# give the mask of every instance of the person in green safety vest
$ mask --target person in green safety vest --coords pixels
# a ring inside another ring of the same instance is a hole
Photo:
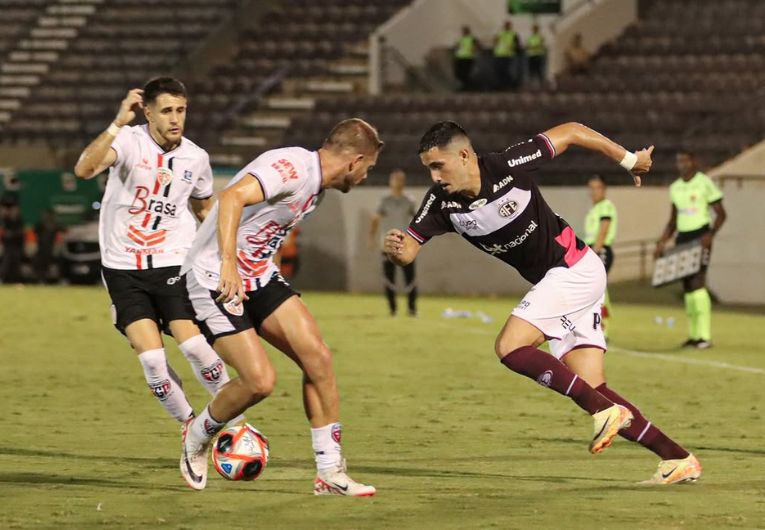
[[[727,215],[722,203],[723,194],[708,176],[699,170],[693,152],[682,150],[676,154],[676,164],[680,177],[670,187],[670,196],[672,204],[670,220],[656,246],[655,257],[661,257],[666,244],[677,231],[675,243],[680,244],[700,239],[703,249],[701,271],[683,279],[685,307],[689,326],[689,339],[681,346],[702,349],[711,348],[711,298],[705,286],[707,268],[713,239],[724,223]],[[715,214],[714,223],[711,223],[710,208]]]
[[[460,90],[467,91],[473,89],[472,74],[476,56],[481,47],[479,42],[472,34],[469,26],[462,26],[462,36],[458,40],[454,48],[454,73],[456,78],[460,84]]]
[[[607,274],[613,264],[614,256],[612,247],[617,231],[617,213],[615,205],[606,196],[607,185],[603,177],[596,174],[589,179],[588,186],[593,205],[586,215],[585,224],[584,242],[598,255],[603,262]],[[607,340],[610,326],[608,323],[611,312],[610,297],[606,288],[603,307],[601,313],[601,326]]]
[[[529,80],[540,85],[544,85],[545,81],[545,67],[547,51],[544,37],[540,32],[539,24],[534,24],[532,28],[532,33],[528,38],[526,42],[526,53],[528,60],[528,66]]]
[[[519,81],[518,64],[518,59],[522,51],[522,45],[517,33],[513,30],[512,21],[506,21],[502,30],[495,35],[493,54],[493,61],[497,85],[497,89],[504,90],[517,87]]]

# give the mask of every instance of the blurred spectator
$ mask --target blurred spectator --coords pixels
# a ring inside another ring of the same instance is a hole
[[[526,45],[526,53],[528,60],[529,80],[535,84],[544,85],[545,79],[545,67],[547,51],[544,37],[540,32],[539,24],[534,24],[532,28],[532,33],[527,40]]]
[[[57,238],[61,230],[60,226],[58,225],[55,213],[52,209],[46,209],[35,228],[35,233],[37,241],[37,251],[34,262],[36,278],[39,283],[47,283],[51,278],[51,266],[54,261],[54,250]]]
[[[591,57],[591,53],[583,47],[583,39],[581,33],[575,33],[569,46],[565,51],[565,58],[567,70],[571,73],[576,75],[581,74],[585,74],[588,70]]]
[[[520,64],[519,57],[522,52],[522,46],[517,33],[513,30],[511,21],[506,21],[503,28],[495,37],[493,55],[493,61],[497,85],[500,90],[504,90],[517,87],[520,81],[519,76]]]
[[[462,35],[456,44],[454,51],[454,74],[460,85],[460,90],[465,91],[473,89],[472,74],[476,56],[481,47],[479,42],[472,34],[469,26],[462,26]]]
[[[3,251],[2,262],[0,262],[0,281],[5,283],[22,282],[22,273],[21,269],[24,252],[24,228],[18,203],[14,198],[4,198],[0,207],[2,210],[2,238]]]

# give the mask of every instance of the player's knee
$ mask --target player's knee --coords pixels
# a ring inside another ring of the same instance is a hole
[[[263,369],[242,379],[246,387],[253,399],[259,400],[269,396],[273,391],[276,381],[276,375],[274,369],[270,367],[267,369]]]
[[[516,337],[506,334],[499,334],[495,341],[495,353],[500,360],[508,354],[517,349],[523,346],[527,346],[529,344],[525,344]]]

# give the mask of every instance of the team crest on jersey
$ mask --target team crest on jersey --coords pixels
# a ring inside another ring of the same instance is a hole
[[[191,184],[192,182],[192,172],[189,170],[185,170],[183,174],[183,176],[182,180],[187,183]]]
[[[499,206],[499,212],[502,217],[510,217],[514,215],[518,209],[518,204],[515,200],[511,200]]]
[[[173,178],[173,174],[171,170],[160,166],[157,170],[157,177],[161,185],[165,186],[171,182]]]
[[[223,304],[224,309],[229,313],[236,316],[242,316],[244,308],[242,303],[236,299],[230,301]]]

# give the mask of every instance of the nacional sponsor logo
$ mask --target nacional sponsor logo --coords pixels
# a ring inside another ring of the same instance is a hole
[[[538,225],[536,221],[532,221],[525,230],[514,239],[506,243],[489,245],[481,243],[481,248],[486,252],[494,256],[503,254],[516,247],[524,243],[527,238],[537,229]]]
[[[514,200],[510,200],[500,205],[499,212],[502,217],[511,217],[517,212],[518,208],[518,203]]]
[[[187,183],[190,184],[192,183],[192,172],[189,170],[185,170],[183,174],[182,180]]]
[[[170,386],[170,382],[167,378],[157,383],[149,384],[149,387],[154,396],[163,401],[170,395],[171,390]]]
[[[341,442],[341,432],[342,426],[339,424],[334,424],[331,429],[331,436],[334,441],[338,444],[342,443]]]
[[[429,210],[436,198],[435,194],[431,193],[420,214],[415,220],[415,223],[419,223],[422,221],[429,211]]]
[[[469,205],[469,209],[471,210],[475,210],[480,208],[486,205],[488,201],[486,198],[484,198],[475,201]]]
[[[503,179],[499,182],[494,184],[493,188],[493,192],[495,193],[504,187],[514,181],[513,176],[509,175]]]
[[[463,206],[459,203],[454,201],[442,201],[441,204],[441,209],[463,208],[461,207]]]
[[[460,219],[457,224],[461,228],[466,231],[477,230],[478,226],[477,220],[473,219]]]
[[[522,156],[508,160],[507,163],[509,167],[515,167],[519,165],[525,164],[534,160],[542,156],[541,150],[537,148],[537,151],[530,155]]]
[[[553,373],[551,370],[547,370],[537,378],[537,382],[542,386],[549,387],[551,383],[553,375]]]
[[[212,382],[218,381],[222,375],[223,369],[223,365],[221,360],[217,360],[216,362],[209,366],[201,370],[201,374],[203,378],[207,381]]]
[[[170,183],[173,179],[173,173],[170,169],[162,167],[157,168],[157,177],[161,185],[165,186]]]

